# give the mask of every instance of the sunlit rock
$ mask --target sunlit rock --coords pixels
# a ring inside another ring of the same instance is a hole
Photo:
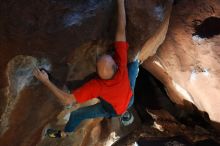
[[[217,0],[212,1],[202,0],[197,0],[195,1],[179,1],[174,7],[168,32],[165,41],[154,56],[144,62],[143,66],[148,70],[156,77],[163,82],[166,87],[166,90],[170,98],[176,103],[185,107],[191,108],[193,111],[192,105],[195,105],[200,111],[208,113],[210,120],[214,123],[220,123],[220,98],[219,74],[220,66],[219,61],[220,39],[220,2]]]

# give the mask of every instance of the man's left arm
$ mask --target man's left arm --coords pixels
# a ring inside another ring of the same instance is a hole
[[[41,71],[37,68],[35,68],[33,72],[34,76],[44,84],[54,95],[58,98],[61,103],[62,101],[62,104],[66,105],[75,104],[76,102],[75,96],[72,94],[67,93],[63,91],[57,87],[49,80],[48,75],[44,70],[42,71]]]
[[[127,66],[127,55],[128,43],[126,41],[126,17],[124,0],[117,0],[118,8],[118,14],[117,27],[115,39],[115,49],[116,53],[115,54],[115,58],[119,67],[122,66]]]
[[[126,17],[124,0],[117,0],[118,8],[118,12],[117,27],[115,39],[116,43],[117,41],[121,41],[125,42],[126,40]]]

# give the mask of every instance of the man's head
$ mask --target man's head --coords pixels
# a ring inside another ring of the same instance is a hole
[[[117,70],[117,66],[113,58],[109,55],[103,55],[97,59],[97,72],[100,78],[103,79],[111,79],[113,77]]]

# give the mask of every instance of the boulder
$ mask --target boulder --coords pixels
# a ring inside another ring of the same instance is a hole
[[[171,20],[166,38],[163,44],[157,51],[155,55],[149,58],[143,63],[143,67],[149,71],[163,83],[166,87],[167,92],[172,101],[185,108],[187,107],[190,110],[194,110],[193,105],[195,105],[197,109],[203,113],[207,113],[210,119],[216,126],[220,121],[220,113],[218,112],[220,109],[220,100],[219,96],[220,92],[219,79],[219,72],[220,66],[219,62],[220,38],[220,1],[216,0],[212,1],[204,0],[200,0],[190,1],[185,0],[177,2],[172,11]]]

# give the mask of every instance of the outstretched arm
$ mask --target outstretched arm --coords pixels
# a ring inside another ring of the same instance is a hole
[[[33,72],[34,76],[39,80],[52,91],[53,94],[65,105],[69,105],[73,103],[76,103],[76,100],[73,94],[69,94],[56,87],[53,83],[49,80],[48,75],[44,70],[40,71],[37,67]]]
[[[126,20],[125,7],[124,0],[117,0],[118,8],[118,12],[117,27],[115,41],[126,41]]]

